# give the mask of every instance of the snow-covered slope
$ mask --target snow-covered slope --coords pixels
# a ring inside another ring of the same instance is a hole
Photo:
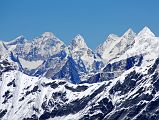
[[[5,120],[83,120],[159,120],[159,45],[159,38],[154,35],[149,28],[146,27],[137,34],[135,34],[130,28],[121,38],[114,35],[110,35],[107,42],[100,46],[97,51],[99,58],[105,62],[105,67],[99,71],[94,73],[88,72],[83,56],[89,49],[80,35],[69,48],[70,49],[65,48],[61,50],[62,47],[49,57],[44,52],[42,59],[41,56],[33,59],[35,61],[40,59],[44,60],[38,68],[34,72],[34,76],[44,75],[51,79],[49,79],[42,77],[37,77],[29,76],[17,70],[13,61],[17,61],[18,63],[21,58],[27,60],[34,56],[38,56],[37,52],[41,53],[44,48],[38,47],[42,45],[47,46],[49,39],[54,41],[54,35],[50,33],[46,33],[39,38],[37,38],[34,42],[39,40],[35,46],[40,49],[34,54],[29,54],[32,56],[24,57],[22,54],[20,59],[15,57],[9,51],[9,56],[0,59],[0,119]],[[90,78],[80,83],[80,81],[80,74],[82,70],[85,71],[86,76]],[[8,51],[7,45],[1,44],[1,50]],[[19,45],[25,46],[33,43],[27,42]],[[80,60],[80,64],[83,64],[84,67],[78,66],[78,60]],[[55,40],[55,44],[57,41],[60,45],[61,42]],[[72,84],[71,82],[76,83],[80,84]],[[93,59],[97,59],[95,56]],[[6,60],[10,58],[12,60]],[[26,63],[28,62],[24,61],[22,62]],[[96,54],[92,52],[93,55]]]
[[[158,93],[159,89],[158,85],[159,79],[158,72],[159,58],[155,59],[151,66],[145,66],[148,68],[146,69],[142,67],[143,60],[140,61],[140,64],[135,64],[135,60],[131,58],[127,67],[127,70],[122,73],[116,78],[104,81],[108,77],[103,74],[102,82],[90,84],[86,83],[76,85],[71,83],[64,80],[53,80],[40,77],[31,77],[13,69],[6,66],[5,62],[0,62],[0,70],[8,68],[8,69],[2,72],[0,83],[0,118],[3,120],[26,120],[30,119],[35,120],[92,120],[128,120],[132,119],[137,120],[159,120],[158,106],[159,108],[159,95]],[[105,73],[109,70],[103,70],[103,73]],[[134,64],[129,64],[133,61]]]

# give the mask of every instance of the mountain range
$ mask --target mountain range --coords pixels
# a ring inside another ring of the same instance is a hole
[[[103,44],[99,45],[95,51],[90,49],[85,42],[84,38],[80,35],[76,36],[69,45],[65,44],[51,32],[45,32],[40,36],[32,40],[28,40],[23,36],[18,37],[12,41],[8,42],[1,41],[0,44],[0,110],[0,119],[5,120],[84,120],[159,120],[159,70],[158,66],[159,62],[159,39],[148,27],[144,27],[139,33],[135,33],[132,29],[128,29],[121,37],[113,34],[109,35]]]

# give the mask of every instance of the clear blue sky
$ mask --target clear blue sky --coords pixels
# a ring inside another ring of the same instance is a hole
[[[153,32],[157,35],[159,35],[159,0],[0,0],[0,40],[4,40],[8,41],[13,39],[20,35],[24,35],[26,38],[31,39],[40,35],[45,31],[49,31],[53,32],[53,33],[67,44],[70,42],[75,35],[79,34],[83,35],[87,43],[91,48],[95,49],[99,44],[104,42],[106,37],[111,33],[120,35],[124,33],[128,28],[132,28],[136,32],[140,31],[144,26],[150,27]]]

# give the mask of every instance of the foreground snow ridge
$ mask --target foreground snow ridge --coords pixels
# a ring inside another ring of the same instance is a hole
[[[32,41],[27,41],[23,35],[10,42],[1,42],[0,47],[0,119],[3,120],[159,120],[159,42],[159,38],[154,35],[148,27],[146,27],[137,34],[130,29],[121,37],[113,34],[109,35],[106,41],[98,47],[96,51],[94,52],[90,49],[84,41],[84,39],[81,35],[77,35],[73,40],[70,45],[67,46],[52,33],[46,32]]]

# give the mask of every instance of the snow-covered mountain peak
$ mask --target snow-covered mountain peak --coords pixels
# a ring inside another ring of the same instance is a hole
[[[14,45],[19,44],[23,44],[28,40],[22,35],[19,36],[13,40],[9,42],[6,42],[7,45]]]
[[[18,36],[15,40],[12,40],[20,43],[24,43],[23,42],[27,41],[25,37],[22,35]]]
[[[24,35],[21,35],[19,36],[14,40],[20,40],[25,39]]]
[[[34,39],[34,42],[37,44],[41,44],[42,45],[47,44],[51,46],[60,46],[64,44],[63,41],[62,41],[58,38],[51,32],[44,32],[41,36]]]
[[[130,28],[123,34],[125,35],[121,36],[127,39],[134,37],[135,37],[136,33]]]
[[[55,38],[55,35],[51,32],[44,32],[42,35],[42,37],[53,38]]]
[[[114,34],[112,34],[108,35],[108,36],[104,42],[104,43],[99,45],[96,50],[97,53],[104,51],[104,48],[105,50],[108,46],[107,45],[112,43],[113,42],[114,42],[120,38],[120,37]]]
[[[104,60],[104,62],[108,62],[109,60],[114,59],[117,55],[121,55],[123,53],[128,49],[129,49],[129,48],[133,42],[135,37],[136,37],[136,34],[131,28],[129,29],[125,32],[123,36],[119,37],[116,35],[114,35],[110,34],[104,43],[99,46],[96,51],[97,51],[98,55],[102,57],[101,58],[105,59]]]
[[[105,42],[108,40],[117,40],[115,39],[120,37],[119,36],[115,34],[109,34]]]
[[[114,34],[110,34],[104,42],[104,43],[99,45],[96,50],[96,52],[102,59],[104,54],[105,55],[107,55],[115,45],[116,44],[119,42],[120,38],[120,37]],[[108,56],[104,56],[106,57]]]
[[[72,47],[77,48],[88,48],[87,44],[85,42],[84,38],[79,34],[76,36],[75,37],[72,42]]]
[[[130,29],[121,37],[111,34],[103,44],[98,47],[97,54],[87,47],[83,37],[81,35],[77,35],[69,46],[67,46],[60,40],[51,33],[47,33],[31,41],[26,42],[23,44],[17,44],[9,45],[0,41],[0,120],[81,120],[128,120],[132,119],[137,120],[159,120],[159,52],[159,38],[155,37],[153,33],[147,28],[145,28],[137,35]],[[6,56],[7,51],[10,59],[8,60]],[[24,73],[29,75],[22,74]]]
[[[94,70],[93,65],[95,61],[95,55],[93,51],[89,48],[85,42],[84,38],[79,34],[72,40],[71,44],[68,47],[72,56],[72,57],[75,61],[76,63],[80,68],[80,70],[84,71],[86,70],[91,71],[93,68]]]
[[[155,34],[146,26],[138,33],[138,36],[150,37],[148,36],[152,37],[155,37]]]

